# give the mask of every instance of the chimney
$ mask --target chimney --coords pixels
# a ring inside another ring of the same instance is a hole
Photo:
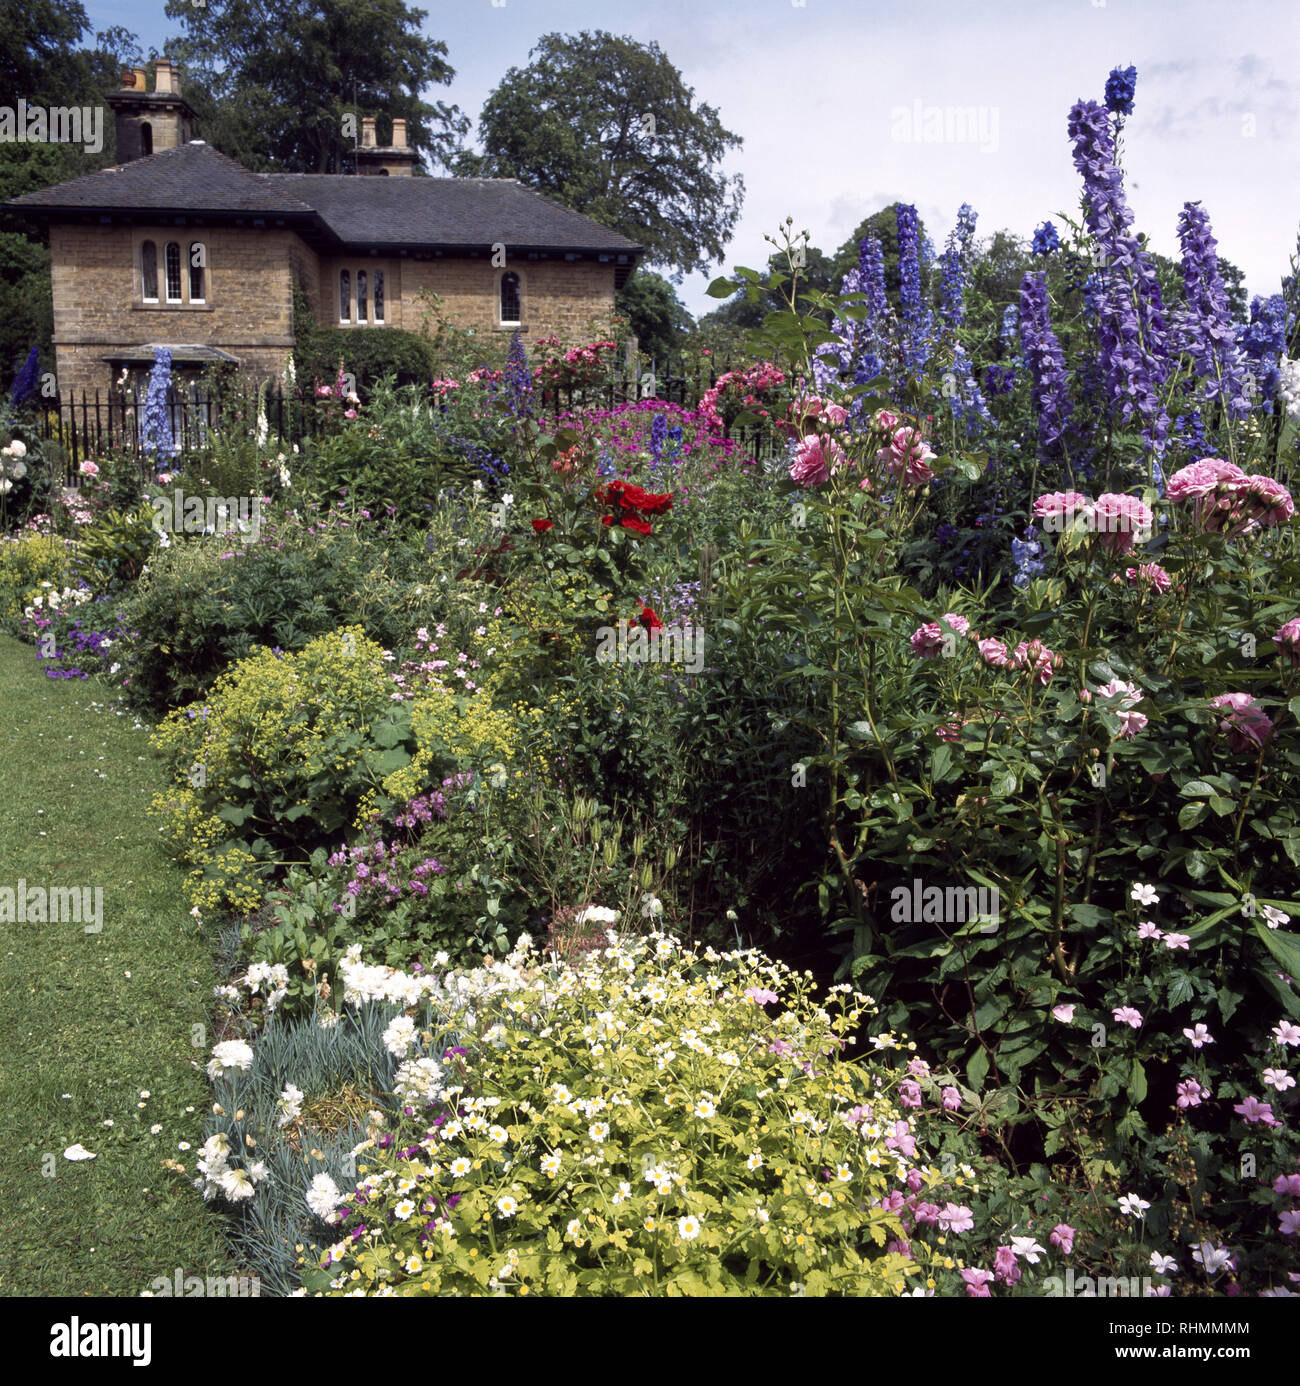
[[[407,144],[406,125],[405,119],[399,118],[394,118],[393,123],[392,146],[396,148],[405,148]]]
[[[118,161],[124,163],[188,143],[193,133],[194,113],[180,93],[179,68],[168,59],[160,58],[156,64],[155,91],[149,92],[145,70],[138,67],[123,73],[121,88],[105,97],[115,114]]]
[[[134,81],[133,86],[137,92],[145,92],[147,89],[147,79],[145,69],[141,67],[133,68]]]
[[[155,82],[155,93],[160,94],[171,94],[173,90],[171,64],[169,60],[160,58],[156,63]]]
[[[374,116],[367,116],[362,119],[362,147],[369,148],[376,147],[376,121]]]

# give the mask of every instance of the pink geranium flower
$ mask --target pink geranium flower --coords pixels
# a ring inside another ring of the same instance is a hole
[[[915,1080],[908,1078],[900,1082],[899,1097],[900,1105],[909,1108],[919,1108],[921,1104],[921,1090],[919,1085]]]
[[[1119,1007],[1112,1011],[1113,1018],[1118,1023],[1124,1023],[1135,1029],[1140,1028],[1143,1023],[1143,1018],[1139,1011],[1132,1007]]]
[[[1151,921],[1140,922],[1138,929],[1138,935],[1139,939],[1153,939],[1158,940],[1162,937],[1162,933],[1158,927]]]
[[[942,1089],[941,1098],[944,1110],[955,1111],[960,1109],[962,1102],[961,1093],[956,1087],[946,1086]]]
[[[1197,1023],[1194,1029],[1185,1028],[1182,1032],[1196,1050],[1207,1044],[1215,1043],[1214,1037],[1209,1034],[1207,1026],[1203,1023]]]
[[[966,1268],[961,1270],[960,1274],[966,1285],[966,1292],[969,1297],[991,1297],[991,1293],[988,1287],[989,1282],[993,1279],[992,1273],[984,1270],[973,1268]]]
[[[1254,1096],[1249,1096],[1241,1103],[1234,1106],[1233,1111],[1242,1116],[1245,1121],[1250,1124],[1261,1123],[1267,1126],[1275,1126],[1279,1124],[1274,1117],[1269,1103],[1261,1103]]]
[[[1009,1246],[1004,1246],[997,1247],[994,1263],[994,1274],[997,1279],[1008,1285],[1012,1285],[1023,1277],[1014,1250]]]
[[[1208,1089],[1203,1088],[1196,1079],[1189,1079],[1177,1084],[1177,1107],[1184,1108],[1199,1106],[1202,1100],[1208,1093]]]
[[[970,1209],[948,1201],[939,1213],[938,1222],[941,1231],[959,1233],[973,1229],[974,1224],[973,1214]]]
[[[1073,1022],[1075,1007],[1075,1003],[1068,1004],[1059,1004],[1053,1007],[1052,1012],[1053,1017],[1059,1022],[1068,1024]]]
[[[759,1005],[767,1003],[774,1003],[778,1001],[778,997],[776,993],[768,989],[753,987],[746,990],[744,995]]]
[[[1055,1226],[1049,1237],[1049,1244],[1058,1247],[1064,1255],[1071,1255],[1076,1231],[1070,1225],[1062,1223]]]
[[[1235,751],[1255,752],[1271,741],[1274,730],[1272,721],[1252,696],[1243,692],[1221,694],[1210,700],[1210,707],[1228,709],[1228,714],[1218,725],[1219,732],[1228,735],[1230,748]]]

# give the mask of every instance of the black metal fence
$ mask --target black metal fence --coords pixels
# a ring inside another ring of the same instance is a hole
[[[210,391],[198,383],[173,387],[168,396],[167,417],[173,442],[185,453],[204,449],[215,432],[228,429],[260,437],[268,445],[285,451],[322,431],[326,417],[309,391],[276,389],[238,393]],[[142,440],[146,404],[143,393],[121,390],[95,391],[44,401],[39,410],[40,436],[62,453],[66,486],[79,485],[81,463],[119,450],[138,458],[143,476],[151,475],[153,465]],[[611,409],[639,401],[660,401],[691,410],[731,364],[706,367],[696,361],[646,365],[638,375],[628,371],[596,383],[536,391],[533,403],[540,420],[552,422],[562,414],[584,408]],[[759,462],[781,447],[764,429],[752,428],[727,431],[740,453]]]

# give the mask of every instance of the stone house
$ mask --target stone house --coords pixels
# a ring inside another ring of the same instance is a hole
[[[374,117],[363,119],[356,175],[255,174],[193,137],[194,116],[171,63],[159,60],[152,93],[141,68],[124,75],[124,88],[108,97],[116,118],[119,165],[8,201],[6,207],[49,222],[57,380],[61,397],[106,390],[125,370],[147,371],[157,345],[169,347],[178,376],[192,376],[208,362],[232,361],[253,378],[282,378],[293,341],[293,286],[303,287],[318,325],[421,327],[420,290],[436,293],[453,323],[489,335],[585,339],[612,315],[614,294],[635,268],[641,246],[513,180],[414,177],[420,156],[406,144],[405,121],[394,119],[390,144],[378,146]]]

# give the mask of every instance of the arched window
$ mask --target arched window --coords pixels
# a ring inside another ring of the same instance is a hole
[[[384,275],[382,271],[375,271],[374,276],[374,293],[373,297],[374,307],[374,318],[376,323],[383,323],[385,307],[384,300]]]
[[[201,243],[191,243],[189,247],[189,302],[194,303],[205,303],[205,246]]]
[[[166,244],[165,255],[166,293],[168,302],[182,302],[181,283],[181,256],[179,243],[171,242]]]
[[[340,321],[346,323],[351,321],[351,292],[350,287],[351,283],[349,271],[345,269],[340,271],[339,282],[339,315]]]
[[[141,247],[142,296],[145,302],[158,302],[158,293],[157,252],[155,243],[151,240],[145,240]]]
[[[153,134],[151,125],[148,121],[140,123],[140,138],[141,152],[143,157],[151,156],[153,152]]]
[[[502,326],[515,326],[521,323],[520,281],[517,274],[509,272],[502,276],[500,283],[500,320]]]
[[[358,269],[356,277],[357,297],[357,321],[363,325],[368,321],[367,283],[367,274],[365,270]]]

